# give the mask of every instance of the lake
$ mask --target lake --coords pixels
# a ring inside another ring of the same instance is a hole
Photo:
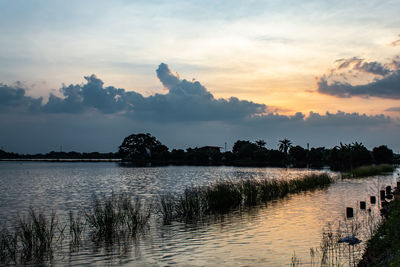
[[[310,248],[319,247],[323,231],[330,225],[334,230],[341,221],[345,221],[345,207],[354,207],[356,211],[360,201],[366,200],[374,216],[378,217],[378,206],[369,204],[369,195],[378,195],[379,190],[388,185],[394,186],[399,175],[397,170],[393,174],[376,176],[362,179],[340,180],[326,188],[294,194],[250,208],[242,208],[218,218],[214,218],[200,224],[189,224],[174,222],[170,225],[163,225],[154,214],[148,231],[134,240],[121,241],[109,246],[96,245],[90,240],[85,240],[79,250],[69,250],[66,243],[54,257],[53,264],[57,266],[69,266],[92,265],[136,266],[140,265],[161,266],[173,265],[182,266],[281,266],[290,265],[293,254],[303,263],[310,263]],[[12,227],[18,216],[22,216],[32,207],[47,212],[56,211],[60,220],[64,219],[70,210],[78,212],[88,206],[94,194],[128,192],[148,201],[156,202],[159,195],[164,193],[181,194],[186,187],[202,186],[219,179],[236,180],[246,178],[292,179],[311,172],[322,172],[303,169],[224,167],[203,167],[179,166],[136,168],[123,167],[111,162],[0,162],[0,224]],[[357,217],[361,221],[366,216],[366,211],[357,211]],[[368,233],[363,232],[364,242]],[[331,172],[334,177],[338,174]]]

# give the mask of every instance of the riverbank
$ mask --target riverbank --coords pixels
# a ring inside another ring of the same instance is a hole
[[[400,266],[400,200],[399,189],[396,189],[394,196],[394,200],[388,205],[388,214],[381,224],[372,238],[368,241],[366,249],[362,259],[358,265],[359,267],[378,266]]]

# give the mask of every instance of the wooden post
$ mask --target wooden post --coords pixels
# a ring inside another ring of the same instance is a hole
[[[380,193],[380,197],[381,201],[384,201],[385,199],[385,190],[381,190]]]
[[[387,196],[389,194],[391,194],[391,186],[386,186],[386,192]]]
[[[348,218],[352,218],[353,216],[353,208],[349,207],[347,207],[346,210],[346,217]]]
[[[370,203],[372,204],[376,204],[376,197],[374,196],[370,196]]]
[[[366,208],[366,202],[364,201],[360,201],[360,208],[361,210],[365,210]]]

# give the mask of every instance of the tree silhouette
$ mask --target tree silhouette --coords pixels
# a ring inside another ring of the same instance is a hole
[[[286,139],[280,140],[279,139],[278,149],[286,155],[288,154],[288,151],[291,146],[292,148],[292,144],[291,141],[285,138]]]
[[[260,140],[255,141],[256,145],[261,149],[265,147],[266,143],[264,140],[260,139]]]
[[[133,134],[125,138],[123,142],[119,148],[119,153],[123,159],[127,160],[138,159],[143,160],[147,160],[157,158],[164,152],[168,152],[168,147],[165,146],[149,133],[145,134],[142,133],[138,134]]]
[[[387,163],[391,164],[393,161],[393,151],[390,149],[385,145],[381,145],[381,146],[373,148],[372,152],[375,162],[379,164],[386,163]]]

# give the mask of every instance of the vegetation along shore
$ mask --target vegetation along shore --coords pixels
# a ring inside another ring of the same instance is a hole
[[[328,167],[333,170],[344,171],[351,171],[353,176],[366,171],[363,169],[353,172],[356,168],[367,165],[396,164],[400,163],[400,155],[394,154],[392,150],[385,145],[378,146],[369,151],[362,143],[356,142],[349,144],[340,144],[332,148],[318,147],[305,148],[294,144],[286,138],[279,141],[275,149],[267,148],[267,144],[263,139],[253,142],[246,140],[239,140],[234,143],[231,152],[220,146],[206,146],[184,149],[170,149],[150,134],[139,133],[127,136],[119,147],[118,152],[112,153],[103,153],[95,152],[89,153],[54,151],[44,154],[23,154],[11,153],[0,149],[0,160],[16,160],[73,161],[122,161],[123,165],[134,166],[196,165],[207,166],[213,165],[275,167],[317,168]]]

